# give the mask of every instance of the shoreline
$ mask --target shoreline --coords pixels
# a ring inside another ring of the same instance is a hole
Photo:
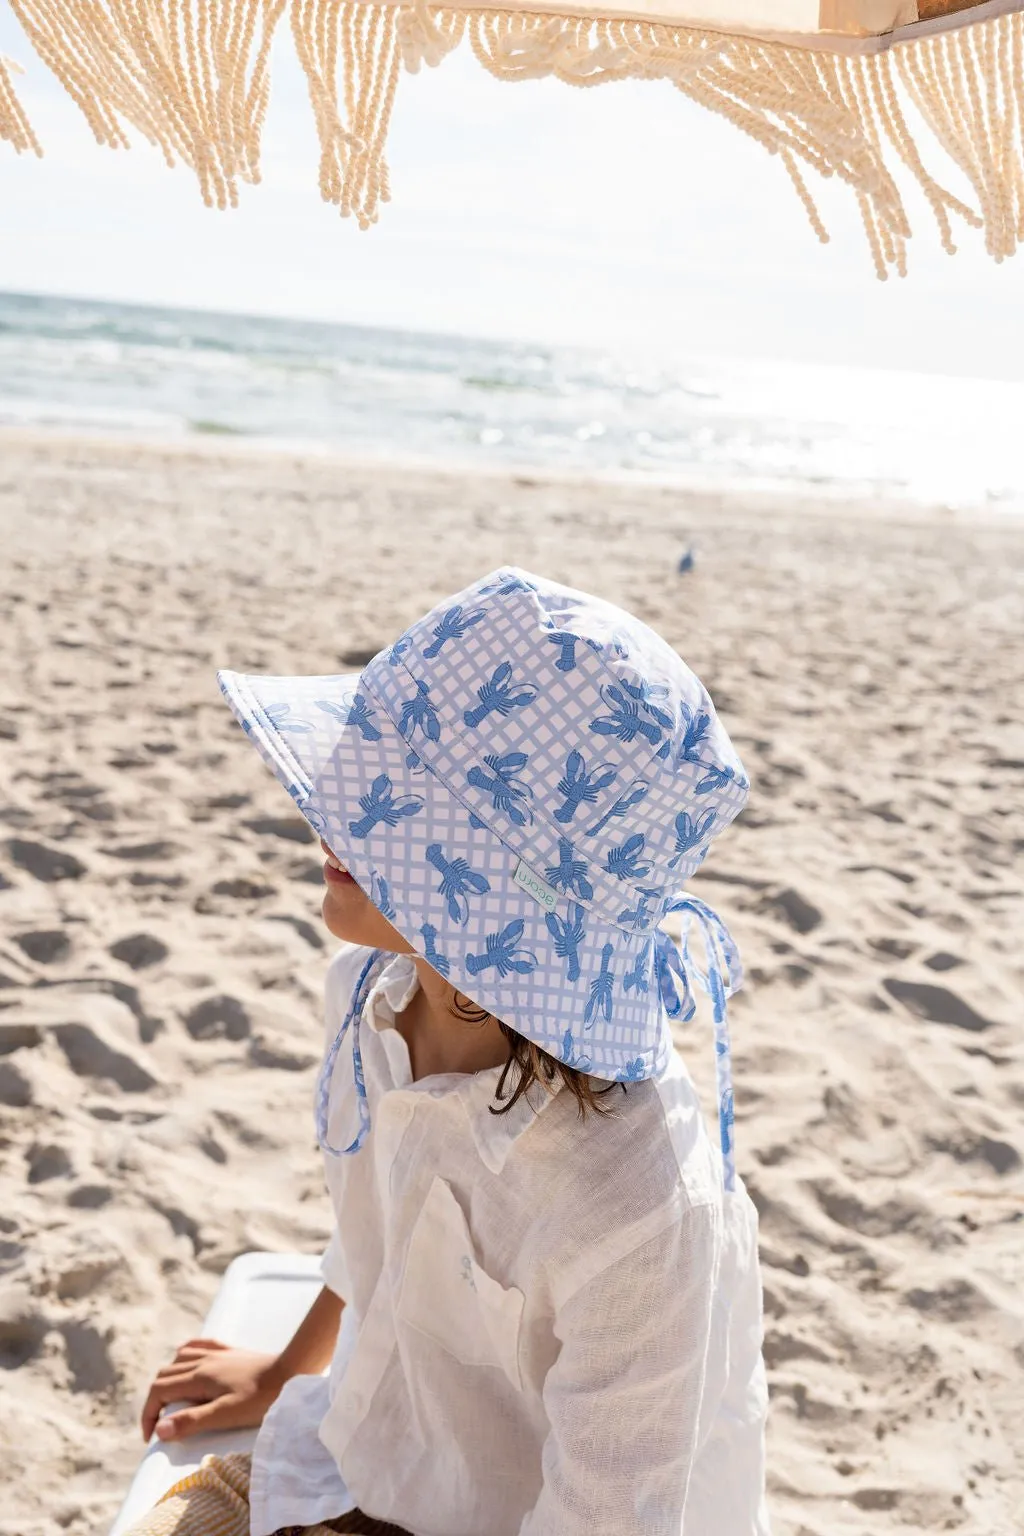
[[[853,517],[878,522],[916,524],[931,522],[1024,531],[1024,511],[998,511],[975,505],[961,507],[900,497],[880,498],[867,493],[854,494],[839,486],[824,487],[801,482],[781,489],[736,482],[701,481],[685,477],[624,470],[583,471],[544,465],[490,463],[371,453],[346,453],[330,446],[311,443],[290,444],[229,433],[195,433],[176,439],[141,434],[23,427],[0,425],[0,469],[5,444],[14,449],[64,449],[115,457],[136,454],[158,458],[269,462],[296,468],[325,465],[364,475],[382,473],[415,480],[504,482],[524,489],[547,485],[578,489],[609,487],[629,493],[676,493],[701,508],[712,504],[761,516]]]

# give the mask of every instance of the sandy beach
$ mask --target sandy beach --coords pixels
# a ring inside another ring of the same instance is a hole
[[[621,601],[663,632],[707,683],[753,778],[751,805],[696,882],[742,943],[749,983],[733,1009],[739,1167],[760,1209],[772,1415],[769,1488],[777,1536],[877,1536],[907,1532],[1019,1536],[1024,1505],[1024,956],[1024,702],[1020,689],[1024,526],[900,508],[770,502],[636,486],[360,467],[324,459],[9,436],[0,436],[0,1275],[0,1450],[4,1461],[3,1536],[103,1536],[142,1449],[136,1416],[152,1372],[200,1320],[231,1257],[250,1248],[319,1251],[329,1228],[310,1108],[321,1031],[319,995],[331,941],[319,925],[320,860],[310,834],[219,701],[213,669],[311,673],[356,667],[433,601],[505,560]],[[708,1086],[713,1072],[709,1021],[702,1014],[679,1034],[693,1077]],[[679,552],[694,540],[696,570],[678,575]]]

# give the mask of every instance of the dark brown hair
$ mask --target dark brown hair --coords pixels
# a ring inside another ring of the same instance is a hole
[[[577,1102],[580,1119],[584,1119],[589,1111],[600,1114],[608,1113],[610,1108],[601,1101],[618,1085],[626,1092],[626,1085],[610,1082],[597,1089],[588,1073],[558,1060],[499,1019],[495,1019],[509,1046],[509,1054],[494,1093],[500,1107],[489,1106],[491,1114],[507,1114],[536,1082],[547,1092],[554,1092],[556,1081],[571,1093]],[[493,1015],[456,989],[448,1004],[449,1012],[455,1017],[471,1025],[482,1025]]]
[[[618,1085],[625,1092],[626,1085],[610,1082],[596,1089],[593,1080],[587,1073],[558,1060],[499,1020],[501,1030],[509,1045],[509,1055],[494,1093],[501,1107],[490,1106],[490,1112],[496,1115],[507,1114],[533,1084],[539,1082],[545,1091],[553,1093],[556,1080],[576,1099],[580,1119],[584,1119],[588,1112],[609,1113],[610,1107],[601,1101]]]

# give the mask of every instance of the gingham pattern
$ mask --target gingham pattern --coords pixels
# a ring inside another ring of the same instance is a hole
[[[517,570],[505,568],[433,609],[358,674],[305,678],[218,676],[231,707],[309,822],[417,951],[461,990],[550,1053],[600,1078],[635,1080],[660,1074],[672,1045],[665,1014],[692,1013],[691,964],[672,963],[673,947],[657,923],[686,899],[682,887],[705,857],[710,841],[741,811],[749,784],[700,681],[651,629],[610,604]],[[686,903],[707,935],[708,969],[698,977],[715,998],[739,984],[739,961],[725,931],[709,933],[703,904]],[[558,896],[550,913],[513,881],[520,861]]]

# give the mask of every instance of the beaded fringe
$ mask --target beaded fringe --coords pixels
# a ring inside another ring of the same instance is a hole
[[[222,207],[236,203],[239,181],[258,182],[260,137],[270,89],[270,51],[275,29],[287,9],[296,51],[306,76],[320,143],[320,187],[323,198],[367,228],[390,196],[385,144],[400,71],[438,64],[467,35],[476,58],[495,78],[512,81],[552,76],[579,88],[627,78],[665,78],[693,101],[722,116],[780,158],[820,240],[829,238],[804,175],[807,168],[847,183],[857,199],[877,273],[905,272],[909,219],[894,171],[900,167],[921,188],[934,213],[943,247],[954,252],[953,218],[984,231],[987,251],[1000,262],[1024,240],[1024,14],[1015,12],[871,53],[841,54],[682,27],[627,20],[589,20],[531,14],[345,0],[9,0],[35,50],[73,97],[101,145],[128,146],[125,125],[132,125],[161,150],[168,164],[183,161],[195,171],[206,203]],[[945,187],[926,168],[902,106],[906,100],[961,173],[973,207]],[[40,150],[0,58],[0,133],[16,150]]]

